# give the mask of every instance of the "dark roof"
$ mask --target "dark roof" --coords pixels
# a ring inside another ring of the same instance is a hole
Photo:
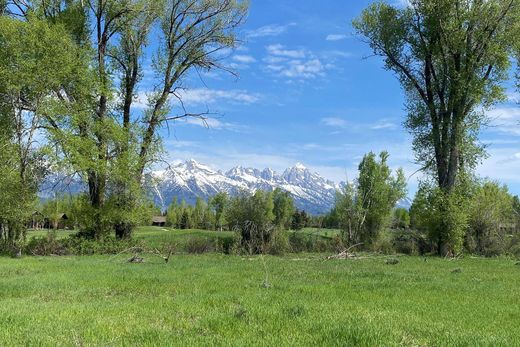
[[[166,223],[166,217],[164,216],[154,216],[152,220],[153,223]]]

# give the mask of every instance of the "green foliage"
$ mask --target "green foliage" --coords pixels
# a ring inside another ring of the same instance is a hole
[[[168,207],[166,214],[166,225],[170,227],[174,227],[174,228],[178,227],[180,220],[182,216],[181,212],[179,208],[177,198],[174,197],[171,204]]]
[[[462,252],[464,239],[468,225],[467,191],[463,185],[458,186],[454,192],[448,193],[439,188],[435,188],[430,185],[424,184],[419,188],[417,195],[417,200],[419,204],[412,205],[414,224],[427,230],[429,239],[436,245],[438,254],[447,255],[456,255]]]
[[[197,198],[194,206],[187,205],[184,199],[179,205],[176,200],[178,199],[174,198],[167,211],[166,217],[168,226],[181,229],[197,229],[214,230],[216,223],[215,215],[216,211],[212,208],[211,199],[209,204],[205,202],[202,198]],[[223,222],[223,217],[220,215],[221,222]]]
[[[449,191],[457,184],[459,171],[469,171],[477,165],[484,152],[478,141],[478,132],[485,119],[479,109],[486,109],[504,98],[503,82],[508,78],[511,51],[518,40],[519,5],[516,0],[510,1],[497,0],[473,2],[462,2],[458,0],[417,0],[402,8],[380,1],[370,5],[353,24],[359,34],[366,38],[375,54],[383,57],[387,69],[395,73],[407,95],[407,106],[409,113],[406,126],[414,137],[413,147],[417,159],[436,179],[438,186]]]
[[[501,231],[501,227],[510,225],[514,223],[513,206],[513,198],[509,193],[507,187],[501,186],[496,182],[485,181],[476,187],[471,200],[469,208],[469,231],[467,237],[473,239],[467,245],[468,251],[483,254],[488,256],[501,254],[506,247],[507,241],[505,233]]]
[[[426,232],[430,241],[435,245],[439,254],[455,255],[462,252],[464,246],[468,252],[482,254],[487,256],[503,254],[507,253],[511,246],[511,241],[508,237],[506,231],[512,232],[516,230],[514,207],[514,199],[509,193],[506,187],[501,187],[497,182],[467,180],[457,186],[453,192],[447,193],[442,190],[424,182],[420,186],[411,209],[411,223],[413,228]]]
[[[276,229],[270,237],[269,242],[266,246],[264,251],[268,254],[275,255],[283,255],[286,253],[291,251],[291,246],[288,233],[284,230]]]
[[[276,230],[275,221],[273,196],[273,192],[265,192],[258,189],[253,195],[243,192],[235,197],[231,198],[226,213],[226,218],[231,229],[239,233],[244,247],[251,253],[260,253],[264,252]]]
[[[0,15],[0,170],[2,174],[0,180],[0,239],[18,242],[24,237],[26,224],[35,210],[36,193],[40,182],[45,172],[44,162],[48,152],[46,146],[36,147],[36,137],[41,126],[43,115],[54,115],[55,98],[48,97],[75,73],[76,50],[74,45],[69,39],[63,26],[50,24],[31,15],[24,22]]]
[[[294,211],[294,203],[292,198],[289,193],[289,192],[281,190],[280,188],[276,188],[273,192],[273,204],[274,224],[280,229],[290,229]]]
[[[30,147],[34,142],[35,129],[39,129],[53,149],[54,169],[76,174],[84,179],[88,187],[88,200],[82,201],[83,220],[93,219],[83,232],[99,239],[114,231],[117,238],[130,238],[133,229],[143,218],[143,208],[148,205],[142,190],[146,168],[159,159],[161,148],[159,129],[168,121],[176,118],[169,114],[173,105],[177,90],[188,73],[199,68],[209,70],[221,67],[217,52],[236,47],[235,30],[242,22],[249,8],[246,1],[213,1],[177,2],[140,0],[136,1],[119,1],[111,0],[87,4],[82,1],[73,0],[58,3],[48,2],[0,3],[0,114],[10,112],[17,116],[28,114],[30,129],[24,143]],[[147,110],[137,112],[132,108],[143,74],[146,69],[154,70],[161,82],[149,94]],[[159,35],[152,60],[144,59],[144,49],[153,30],[154,37]],[[206,220],[200,206],[196,206],[188,224],[200,227],[201,223],[216,223]],[[20,172],[23,179],[31,151],[24,147],[18,151],[26,154]]]
[[[392,211],[397,201],[406,195],[406,183],[402,169],[398,170],[394,177],[387,163],[388,153],[382,152],[377,161],[375,154],[371,152],[365,155],[359,166],[359,177],[355,184],[348,184],[338,196],[335,209],[340,219],[342,227],[345,233],[346,242],[353,243],[363,242],[368,247],[377,239],[380,232],[390,223]]]
[[[227,224],[226,217],[226,213],[225,213],[229,199],[227,194],[225,192],[221,192],[212,197],[209,202],[209,205],[212,209],[214,213],[215,225],[218,230],[222,231],[225,224]]]
[[[310,218],[304,210],[297,210],[293,213],[292,218],[291,229],[294,230],[300,230],[307,226],[308,226]]]
[[[97,240],[95,239],[88,239],[75,234],[65,238],[58,238],[55,232],[49,232],[46,236],[32,237],[22,251],[26,254],[40,256],[59,255],[57,256],[73,255],[116,254],[132,247],[139,246],[138,242],[130,240],[121,241],[111,237]]]
[[[433,249],[428,241],[427,235],[421,232],[414,230],[401,230],[399,231],[393,231],[391,237],[392,247],[394,252],[402,254],[413,255],[423,255],[427,253],[431,253]]]
[[[394,228],[407,229],[410,227],[410,214],[408,210],[404,208],[398,208],[394,210],[393,216],[393,220],[392,224]]]
[[[211,240],[203,238],[190,238],[186,244],[186,251],[191,254],[200,254],[207,253],[213,251],[215,246],[213,242]]]
[[[455,254],[461,252],[464,238],[470,251],[489,249],[499,246],[500,238],[495,237],[500,223],[507,219],[509,200],[507,192],[491,184],[480,185],[471,197],[471,183],[466,182],[466,174],[474,169],[484,154],[484,149],[478,142],[479,127],[487,121],[479,109],[486,109],[504,98],[502,82],[508,78],[511,50],[518,52],[520,13],[520,5],[515,1],[461,2],[457,0],[419,0],[401,9],[383,2],[378,2],[368,7],[354,23],[357,31],[367,39],[374,52],[385,59],[386,67],[396,73],[408,97],[407,105],[409,113],[406,125],[414,137],[413,147],[417,158],[437,181],[438,190],[432,186],[421,186],[411,209],[411,223],[413,227],[428,231],[430,240],[436,243],[439,254]]]

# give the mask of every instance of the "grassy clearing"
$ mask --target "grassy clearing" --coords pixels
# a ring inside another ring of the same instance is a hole
[[[262,258],[207,254],[202,256],[176,255],[166,264],[159,259],[149,258],[142,264],[125,263],[127,256],[111,257],[26,257],[19,259],[0,258],[0,340],[3,345],[260,345],[359,345],[363,346],[386,345],[476,345],[511,346],[520,344],[520,268],[513,261],[492,259],[464,259],[455,261],[433,258],[401,257],[398,265],[386,265],[382,257],[351,261],[338,260],[324,261],[319,255],[305,255],[264,258],[269,270],[269,289],[262,286],[265,277]]]
[[[134,237],[138,240],[143,240],[149,247],[161,247],[162,245],[175,244],[181,246],[181,247],[191,240],[194,239],[204,239],[212,241],[219,239],[230,239],[234,236],[232,232],[224,231],[223,232],[202,230],[195,229],[191,230],[180,230],[168,228],[154,227],[141,227],[136,230]]]
[[[304,228],[304,229],[297,231],[290,231],[288,232],[294,233],[298,233],[312,237],[318,238],[331,239],[337,236],[341,236],[341,230],[337,229],[333,229],[313,228]]]
[[[65,238],[69,236],[74,234],[76,232],[73,230],[56,230],[56,231],[49,229],[43,229],[39,230],[29,230],[27,233],[27,239],[30,240],[31,238],[38,237],[44,237],[50,234],[51,233],[55,232],[58,239]]]

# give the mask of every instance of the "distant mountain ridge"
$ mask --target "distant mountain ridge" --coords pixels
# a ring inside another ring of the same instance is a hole
[[[174,199],[183,200],[190,204],[194,204],[198,196],[207,199],[220,192],[225,192],[232,196],[238,195],[241,191],[253,192],[260,190],[270,191],[279,188],[290,193],[295,202],[295,206],[311,214],[319,215],[329,212],[334,205],[337,191],[344,187],[345,182],[335,183],[310,170],[300,163],[286,169],[280,174],[270,168],[266,168],[262,170],[238,166],[224,172],[212,168],[195,160],[191,159],[160,171],[155,171],[148,175],[146,181],[146,188],[150,196],[158,206],[165,210]],[[57,175],[50,175],[42,186],[39,194],[42,199],[48,199],[53,197],[55,192],[64,192],[75,194],[85,190],[85,185],[78,181],[70,178],[61,178]],[[411,200],[406,198],[398,202],[397,207],[411,208]]]
[[[231,195],[235,195],[242,191],[253,192],[257,190],[271,191],[278,188],[288,191],[292,196],[298,209],[303,209],[312,214],[322,214],[330,210],[334,204],[336,191],[341,188],[341,184],[336,184],[311,171],[299,163],[280,174],[269,168],[262,170],[237,166],[224,173],[191,159],[163,171],[152,173],[151,188],[156,202],[164,208],[170,204],[174,197],[192,203],[199,197],[206,199],[220,192],[225,192]]]

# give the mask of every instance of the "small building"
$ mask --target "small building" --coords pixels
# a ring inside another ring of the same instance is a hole
[[[166,224],[166,216],[154,216],[152,219],[152,226],[159,226],[164,227]]]
[[[31,220],[27,223],[27,227],[30,229],[37,230],[43,229],[45,224],[45,217],[41,212],[37,211],[35,211],[31,216]]]
[[[54,230],[62,229],[66,229],[67,227],[67,221],[69,220],[68,216],[64,213],[59,213],[57,214],[56,214],[55,218],[50,218],[46,217],[44,220],[44,228],[47,229],[56,229]]]

